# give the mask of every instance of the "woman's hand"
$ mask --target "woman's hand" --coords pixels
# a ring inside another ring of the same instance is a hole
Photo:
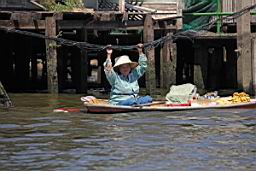
[[[144,45],[142,43],[138,43],[140,44],[137,44],[137,49],[139,53],[139,55],[143,54],[143,49]]]
[[[111,48],[107,48],[106,52],[107,50],[107,54],[110,54],[111,55],[113,51]]]
[[[108,46],[107,44],[106,52],[107,50],[107,54],[112,54],[113,50],[112,49],[112,45],[110,43]]]
[[[109,45],[106,49],[107,54],[107,58],[111,59],[111,56],[113,51],[111,47],[111,45]]]
[[[112,69],[111,56],[113,51],[111,45],[108,45],[106,49],[107,54],[107,58],[106,63],[104,67],[105,67],[106,71],[111,71]]]

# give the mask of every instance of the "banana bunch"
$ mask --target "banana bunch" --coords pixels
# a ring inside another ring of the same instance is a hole
[[[81,101],[85,103],[83,104],[98,104],[102,103],[102,100],[100,99],[95,98],[97,97],[91,96],[87,96],[85,97],[81,97]]]
[[[243,92],[240,93],[236,92],[233,94],[232,101],[232,103],[241,103],[250,102],[250,98],[249,95]]]
[[[92,99],[87,103],[92,104],[99,104],[101,102],[97,99]]]
[[[220,99],[216,100],[216,103],[220,105],[224,105],[231,104],[231,103],[230,99],[224,98],[218,98]]]

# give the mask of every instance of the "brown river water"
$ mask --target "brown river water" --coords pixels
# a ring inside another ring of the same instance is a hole
[[[53,108],[64,107],[82,107],[79,99],[79,95],[61,95],[53,97],[46,94],[11,94],[15,107],[9,110],[0,109],[0,170],[7,171],[24,170],[46,170],[73,171],[85,170],[128,171],[133,170],[140,171],[154,171],[158,170],[165,171],[173,170],[184,171],[226,171],[237,170],[256,171],[256,111],[251,109],[208,110],[200,111],[164,112],[165,113],[154,112],[107,115],[97,115],[82,113],[53,113]]]

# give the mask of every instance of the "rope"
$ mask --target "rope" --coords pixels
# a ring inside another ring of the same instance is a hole
[[[256,8],[256,4],[253,5],[245,8],[231,15],[224,17],[222,17],[222,19],[218,18],[206,24],[197,27],[192,30],[182,31],[180,31],[172,35],[165,36],[153,41],[149,42],[143,44],[146,49],[156,48],[158,46],[168,41],[173,41],[179,38],[184,38],[192,40],[197,37],[203,34],[207,30],[208,30],[213,27],[216,22],[220,20],[233,20],[243,15],[253,9]],[[23,35],[28,36],[44,39],[56,41],[58,44],[66,46],[75,46],[81,49],[85,49],[89,51],[101,51],[109,47],[109,45],[103,45],[93,44],[86,42],[79,42],[57,37],[51,37],[37,33],[36,33],[14,29],[8,29],[5,27],[1,27],[0,25],[0,30],[3,30],[9,33],[15,33]],[[112,45],[111,48],[117,50],[133,50],[137,48],[137,46],[135,45]]]

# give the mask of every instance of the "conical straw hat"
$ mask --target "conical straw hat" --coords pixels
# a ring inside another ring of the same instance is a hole
[[[116,70],[118,67],[124,64],[130,64],[131,69],[133,69],[137,67],[138,65],[138,63],[136,62],[132,62],[129,57],[130,56],[125,55],[115,58],[115,64],[113,68],[114,69]]]

